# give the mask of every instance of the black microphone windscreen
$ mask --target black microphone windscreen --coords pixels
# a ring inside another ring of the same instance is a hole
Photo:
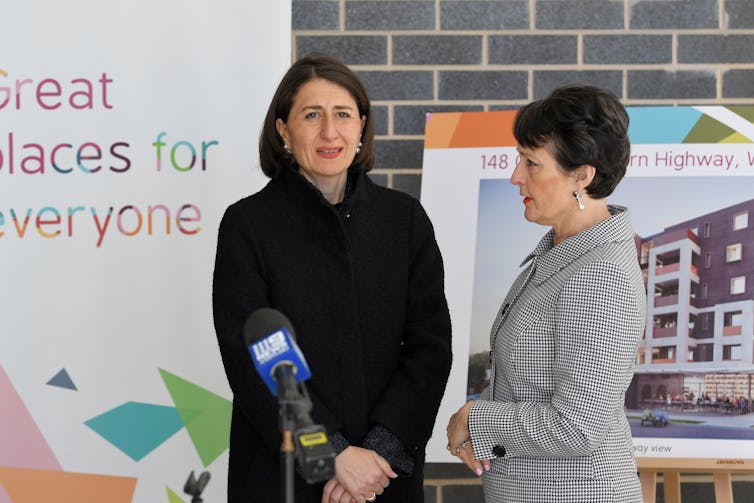
[[[244,326],[244,339],[247,346],[272,334],[284,327],[289,334],[295,341],[295,333],[290,321],[284,314],[277,310],[272,308],[265,307],[257,309],[247,319]]]
[[[201,492],[202,492],[208,483],[211,477],[209,471],[205,471],[198,477],[197,481],[197,485]]]

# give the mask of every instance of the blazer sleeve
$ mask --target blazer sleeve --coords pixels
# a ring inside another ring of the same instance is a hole
[[[370,415],[370,422],[383,425],[397,436],[411,452],[422,451],[431,435],[437,413],[445,388],[451,365],[451,323],[444,291],[444,274],[442,258],[435,239],[431,222],[418,201],[414,200],[410,242],[408,294],[402,347],[397,368]]]
[[[643,329],[644,319],[641,303],[625,272],[617,265],[607,262],[596,262],[582,268],[567,281],[555,304],[555,359],[553,367],[554,393],[549,403],[477,401],[470,410],[469,425],[476,459],[493,459],[492,447],[502,445],[508,454],[529,457],[571,457],[588,455],[596,449],[614,426],[615,411],[622,410],[625,390],[632,377],[636,349]]]

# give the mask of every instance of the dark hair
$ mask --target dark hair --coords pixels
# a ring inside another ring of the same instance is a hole
[[[545,98],[533,102],[520,109],[514,122],[514,135],[520,146],[527,148],[547,147],[565,172],[571,172],[583,165],[591,165],[596,169],[595,177],[586,189],[587,193],[596,198],[604,198],[611,194],[625,174],[630,157],[630,144],[628,136],[628,114],[618,99],[612,92],[589,85],[572,84],[558,88]]]
[[[355,156],[352,166],[357,166],[366,171],[371,170],[374,164],[374,128],[369,99],[365,87],[355,73],[337,59],[322,54],[310,54],[294,62],[281,81],[269,106],[260,135],[259,144],[260,161],[263,172],[272,179],[277,175],[281,169],[292,161],[291,156],[283,149],[283,141],[276,129],[276,120],[281,119],[286,123],[296,95],[302,86],[313,79],[324,79],[347,90],[353,98],[357,105],[359,116],[366,118],[361,137],[361,151]]]

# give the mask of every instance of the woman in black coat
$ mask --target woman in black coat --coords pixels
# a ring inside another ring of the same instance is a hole
[[[263,306],[278,309],[291,320],[313,377],[306,384],[313,403],[312,419],[325,427],[336,451],[335,477],[326,483],[307,485],[297,474],[295,484],[295,502],[385,502],[423,502],[423,467],[425,447],[430,436],[451,365],[450,319],[444,293],[443,266],[430,221],[418,201],[410,196],[375,185],[366,174],[374,164],[374,126],[366,91],[356,75],[339,61],[323,56],[308,56],[294,63],[281,82],[270,105],[260,138],[260,158],[263,171],[272,179],[261,191],[229,206],[220,225],[213,289],[214,322],[225,370],[234,395],[231,432],[228,492],[230,502],[274,502],[280,499],[280,439],[277,403],[256,372],[243,339],[243,327],[248,315]]]

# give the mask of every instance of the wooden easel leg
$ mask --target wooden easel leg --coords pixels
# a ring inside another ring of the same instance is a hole
[[[676,471],[670,471],[668,472],[663,472],[664,476],[664,487],[665,503],[681,503],[680,478],[680,473]]]
[[[731,472],[715,472],[713,476],[715,493],[716,503],[733,503],[732,483]]]
[[[639,476],[641,484],[643,499],[644,503],[656,503],[656,494],[657,472],[641,471],[643,472],[639,472]]]

